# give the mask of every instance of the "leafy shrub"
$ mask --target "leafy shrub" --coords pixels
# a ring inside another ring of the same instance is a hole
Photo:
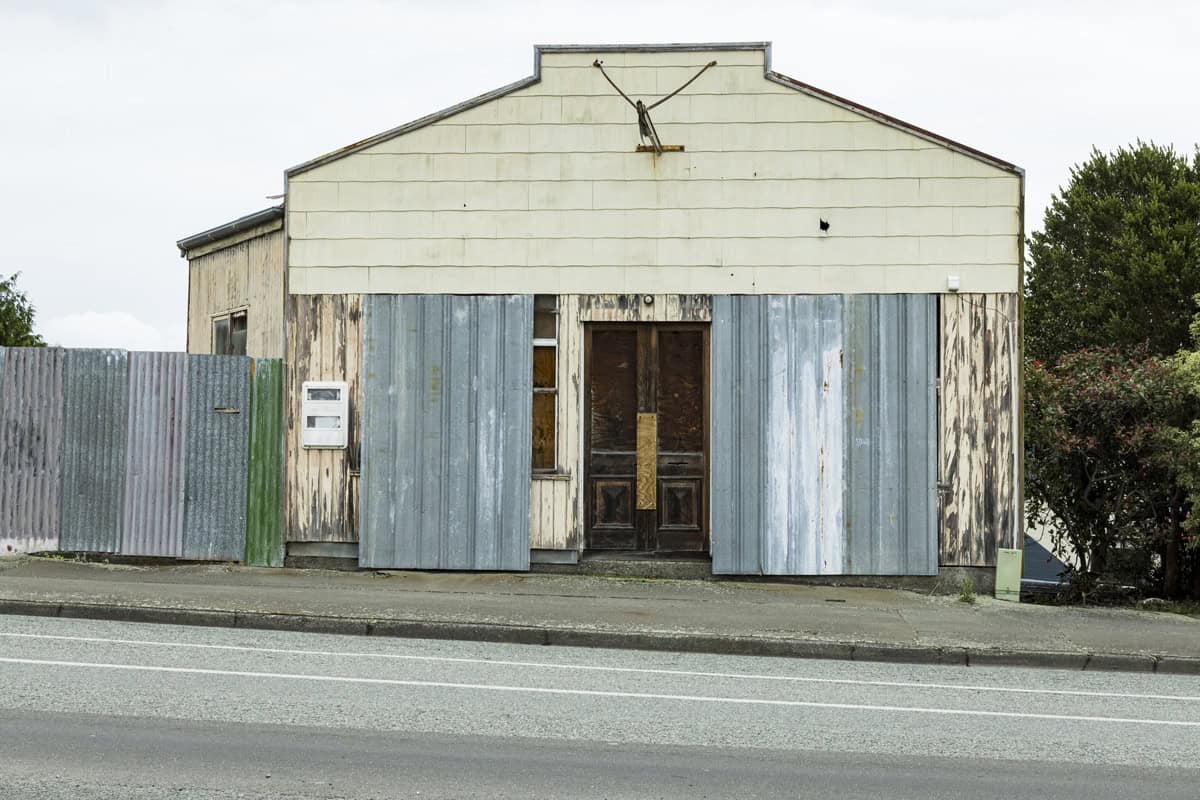
[[[1145,347],[1126,352],[1113,348],[1091,348],[1063,355],[1052,369],[1039,361],[1028,361],[1025,373],[1026,431],[1026,496],[1030,522],[1049,524],[1058,550],[1065,542],[1078,556],[1071,577],[1080,594],[1093,593],[1098,583],[1111,582],[1133,586],[1144,592],[1178,597],[1196,569],[1197,552],[1184,549],[1193,490],[1200,489],[1200,429],[1193,435],[1193,424],[1200,415],[1200,399],[1176,360],[1152,356]]]

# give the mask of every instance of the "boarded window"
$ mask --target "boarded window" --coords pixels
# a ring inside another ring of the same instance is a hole
[[[214,317],[213,322],[213,339],[212,353],[220,355],[246,355],[247,346],[247,311],[239,311]]]
[[[549,472],[556,470],[557,414],[557,344],[558,312],[557,295],[536,295],[534,306],[533,341],[534,350],[533,367],[532,448],[532,466],[535,471]]]

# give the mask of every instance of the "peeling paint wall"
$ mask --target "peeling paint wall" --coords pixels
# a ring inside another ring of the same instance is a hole
[[[946,566],[995,566],[998,547],[1021,547],[1018,472],[1014,459],[1021,445],[1014,425],[1019,386],[1014,385],[1014,345],[1019,339],[1017,294],[967,294],[941,297],[940,479],[942,492],[940,561]]]
[[[362,397],[360,382],[362,358],[361,301],[360,295],[288,296],[287,301],[288,351],[285,380],[286,407],[285,426],[286,445],[285,540],[291,542],[358,542],[359,521],[359,467]],[[303,382],[312,380],[347,381],[349,385],[350,427],[346,450],[306,449],[301,446],[301,407]]]
[[[712,320],[712,296],[700,294],[661,294],[651,295],[629,294],[593,294],[572,296],[577,302],[579,320],[585,322],[707,322]]]

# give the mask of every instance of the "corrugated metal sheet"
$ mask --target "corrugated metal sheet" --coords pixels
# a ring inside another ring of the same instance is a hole
[[[528,570],[530,539],[532,344],[532,296],[371,296],[364,298],[363,392],[364,400],[362,475],[364,510],[361,523],[360,566],[381,568]]]
[[[62,479],[63,405],[63,350],[56,348],[8,348],[4,360],[3,393],[0,397],[0,498],[0,554],[57,550],[59,545],[60,511]]]
[[[129,416],[126,452],[124,520],[121,538],[121,553],[131,555],[180,557],[183,548],[187,397],[187,356],[182,353],[133,352],[129,357]]]
[[[934,437],[935,298],[921,296],[726,296],[714,298],[712,341],[712,537],[714,572],[721,574],[927,574],[936,572],[934,512]]]
[[[843,301],[840,296],[715,297],[712,339],[712,541],[715,572],[733,574],[839,574],[844,571],[842,488],[844,421],[841,353]]]
[[[123,517],[125,471],[128,422],[128,353],[123,350],[70,349],[65,353],[65,431],[63,453],[62,524],[59,549],[70,552],[115,552],[120,548]]]
[[[284,556],[282,531],[283,403],[283,362],[278,359],[254,359],[251,383],[251,412],[249,432],[245,563],[253,565],[282,567]]]
[[[242,560],[245,554],[247,449],[250,417],[249,377],[250,359],[245,357],[190,355],[187,367],[187,415],[185,505],[183,558],[201,560]]]
[[[850,574],[878,574],[931,575],[937,573],[936,496],[936,433],[937,297],[932,295],[853,295],[845,298],[847,432],[846,447],[846,572]]]

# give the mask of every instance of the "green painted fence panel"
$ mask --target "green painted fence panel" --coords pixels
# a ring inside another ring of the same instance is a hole
[[[284,444],[283,433],[283,364],[281,359],[254,359],[252,367],[248,471],[245,563],[250,565],[279,567],[283,565],[284,549],[282,534],[282,477]]]

